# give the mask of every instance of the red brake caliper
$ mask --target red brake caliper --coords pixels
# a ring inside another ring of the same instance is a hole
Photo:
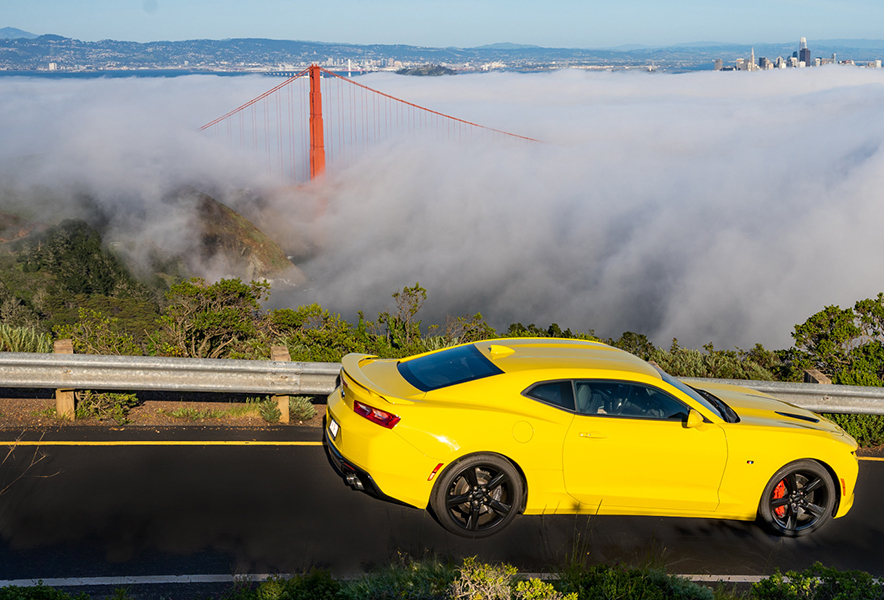
[[[783,480],[778,483],[773,493],[773,499],[778,499],[782,498],[786,496],[786,490],[785,481]],[[778,518],[782,518],[786,514],[786,509],[785,505],[780,507],[776,508],[775,507],[774,512]]]

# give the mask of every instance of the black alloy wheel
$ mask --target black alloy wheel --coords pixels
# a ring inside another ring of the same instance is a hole
[[[489,536],[503,529],[520,512],[524,487],[520,474],[510,462],[501,456],[492,454],[476,454],[454,463],[447,468],[435,485],[431,499],[431,506],[439,522],[449,531],[464,537],[477,538]]]
[[[796,537],[806,535],[819,529],[832,517],[837,498],[835,485],[829,472],[818,462],[811,460],[801,460],[789,464],[779,470],[772,478],[765,488],[759,509],[760,516],[774,533],[788,537]]]

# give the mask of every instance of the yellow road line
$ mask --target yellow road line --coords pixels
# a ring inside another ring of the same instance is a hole
[[[9,447],[16,446],[322,446],[322,442],[306,441],[130,441],[32,441],[0,441],[0,445]]]
[[[861,457],[863,456],[857,458],[862,461],[869,461],[884,462],[884,458],[880,457]]]

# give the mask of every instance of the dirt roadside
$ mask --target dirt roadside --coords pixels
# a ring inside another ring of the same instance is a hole
[[[191,401],[145,400],[128,412],[124,427],[150,427],[224,426],[261,428],[270,426],[279,427],[280,423],[269,423],[260,416],[257,408],[242,401]],[[73,420],[58,418],[55,413],[55,398],[0,398],[0,429],[26,429],[37,430],[49,427],[62,427],[67,424],[81,426],[91,425],[104,427],[120,425],[110,418],[102,419],[93,418]],[[303,422],[292,417],[290,425],[321,427],[325,410],[324,397],[319,397],[313,403],[317,415]]]

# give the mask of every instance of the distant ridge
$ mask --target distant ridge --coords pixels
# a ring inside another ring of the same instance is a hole
[[[238,38],[222,40],[159,41],[147,43],[107,40],[88,42],[47,34],[32,38],[0,38],[0,71],[48,71],[52,56],[53,69],[63,76],[75,71],[99,73],[116,70],[165,70],[170,73],[209,72],[271,72],[275,69],[318,62],[339,65],[372,61],[374,65],[386,64],[391,71],[396,61],[412,67],[439,65],[458,70],[472,71],[487,64],[496,69],[533,71],[573,66],[605,66],[609,68],[643,68],[650,63],[662,70],[711,69],[714,59],[727,63],[748,57],[754,48],[756,57],[776,58],[790,56],[798,50],[798,39],[775,43],[737,44],[713,41],[702,41],[659,47],[628,45],[611,48],[554,48],[505,42],[470,48],[446,48],[381,44],[365,45],[256,38]],[[839,61],[852,60],[857,64],[884,59],[884,40],[819,40],[811,38],[807,42],[814,58],[836,55]],[[7,28],[0,31],[7,35],[16,35],[17,30]]]
[[[15,28],[9,27],[0,28],[0,39],[35,39],[40,36]]]
[[[501,43],[497,43],[478,46],[471,49],[480,50],[513,50],[536,49],[541,48],[540,46],[527,44],[518,44],[506,42]]]

